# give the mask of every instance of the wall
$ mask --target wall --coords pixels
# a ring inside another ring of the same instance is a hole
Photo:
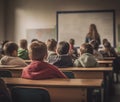
[[[17,42],[22,38],[26,38],[26,33],[27,29],[31,29],[46,28],[55,28],[56,26],[56,11],[67,11],[84,10],[98,10],[111,9],[115,9],[116,13],[116,35],[117,33],[118,34],[117,30],[118,31],[117,27],[119,23],[120,25],[120,5],[119,7],[120,1],[118,0],[97,0],[10,0],[8,4],[7,19],[7,28],[6,26],[7,37],[8,39],[13,40]],[[115,36],[117,37],[119,35]]]
[[[0,41],[3,40],[4,40],[4,0],[0,0]]]

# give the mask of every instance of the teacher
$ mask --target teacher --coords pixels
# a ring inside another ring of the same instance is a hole
[[[97,30],[97,28],[95,24],[90,24],[89,31],[90,32],[86,35],[85,42],[88,43],[92,40],[96,40],[94,41],[98,42],[99,46],[101,43],[101,41],[100,36]]]

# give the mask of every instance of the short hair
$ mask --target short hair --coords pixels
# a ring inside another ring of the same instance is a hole
[[[68,54],[69,50],[70,47],[68,42],[64,41],[60,41],[62,42],[59,42],[57,49],[58,54],[63,55],[64,54]]]
[[[29,48],[29,53],[31,60],[36,60],[43,61],[44,59],[47,54],[47,47],[45,43],[41,42],[32,42]]]
[[[27,49],[27,40],[25,39],[21,39],[20,42],[20,47],[24,49]]]
[[[69,41],[70,44],[74,45],[75,44],[75,40],[71,38]]]
[[[88,43],[84,43],[80,46],[80,50],[81,54],[86,53],[94,54],[93,53],[93,47]]]
[[[34,38],[34,39],[31,40],[31,43],[35,41],[39,41],[39,40]]]
[[[47,43],[47,47],[49,51],[54,51],[57,45],[57,41],[54,39],[49,39]]]
[[[12,56],[13,52],[18,50],[18,45],[16,43],[12,42],[7,42],[4,46],[3,48],[5,55]]]

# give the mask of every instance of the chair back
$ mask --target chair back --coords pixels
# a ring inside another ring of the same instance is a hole
[[[75,78],[73,72],[67,71],[69,72],[62,72],[69,78]]]
[[[12,73],[10,71],[6,70],[0,70],[0,77],[12,77]]]
[[[49,93],[46,89],[42,88],[38,88],[28,87],[14,87],[11,92],[12,96],[12,98],[13,102],[51,102],[50,99]]]

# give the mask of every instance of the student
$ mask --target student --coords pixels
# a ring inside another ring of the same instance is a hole
[[[73,65],[72,58],[69,54],[69,49],[70,47],[68,42],[62,41],[60,42],[59,43],[57,47],[57,51],[58,57],[57,56],[55,63],[54,61],[53,65],[60,67],[58,68],[63,67],[72,67]]]
[[[10,94],[10,92],[2,79],[0,77],[0,102],[12,102]]]
[[[78,58],[77,48],[74,47],[75,41],[75,40],[71,38],[69,41],[70,47],[70,48],[69,52],[72,57],[73,60],[74,58],[74,60]]]
[[[3,49],[5,54],[6,55],[2,57],[0,61],[0,64],[7,65],[13,65],[26,66],[27,65],[24,61],[24,60],[18,57],[17,58],[18,45],[16,43],[10,42],[8,42],[4,45]]]
[[[87,43],[85,43],[81,45],[80,48],[80,57],[79,58],[75,60],[74,65],[74,66],[79,67],[94,67],[98,66],[98,64],[94,56],[93,55],[93,49],[91,45]]]
[[[44,79],[59,78],[66,78],[66,77],[62,72],[58,70],[58,68],[46,62],[43,61],[47,58],[47,47],[45,43],[41,42],[34,42],[32,43],[31,44],[29,50],[29,56],[32,61],[30,64],[31,65],[29,65],[23,69],[22,76],[21,76],[22,78],[35,79]]]
[[[95,24],[91,24],[89,28],[89,31],[87,35],[86,36],[85,43],[89,43],[92,39],[93,40],[97,41],[100,46],[101,42],[100,36],[97,30],[97,28]]]
[[[23,58],[21,59],[28,60],[29,59],[28,54],[27,44],[27,40],[25,39],[21,39],[20,42],[20,48],[18,50],[18,57]]]
[[[93,48],[93,54],[95,58],[99,60],[99,59],[103,59],[103,58],[102,54],[98,51],[99,47],[99,45],[97,41],[93,40],[91,41],[90,42],[90,43]]]
[[[114,48],[112,47],[111,46],[110,42],[106,41],[104,44],[104,49],[100,51],[104,58],[105,57],[117,57],[117,54]]]
[[[49,39],[47,42],[48,55],[47,59],[48,63],[51,63],[51,65],[53,61],[54,62],[55,61],[57,56],[56,49],[57,45],[57,41],[56,41],[53,39]]]

